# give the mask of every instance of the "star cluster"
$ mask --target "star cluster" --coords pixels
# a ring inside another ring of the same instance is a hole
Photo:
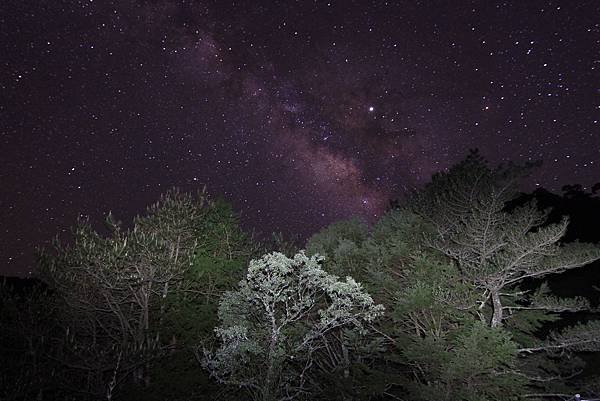
[[[207,186],[209,193],[231,200],[247,228],[305,236],[335,220],[355,215],[370,220],[381,214],[390,200],[424,184],[434,172],[447,168],[476,146],[491,162],[545,160],[526,185],[530,189],[538,185],[557,191],[565,184],[581,183],[586,188],[600,180],[600,74],[600,10],[595,1],[304,1],[97,1],[6,1],[0,5],[1,64],[0,139],[3,151],[1,210],[2,231],[1,272],[22,275],[31,269],[33,248],[72,226],[80,215],[98,223],[109,210],[122,219],[132,217],[172,186],[191,191]]]

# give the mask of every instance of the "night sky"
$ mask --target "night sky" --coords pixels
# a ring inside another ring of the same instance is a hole
[[[357,215],[370,221],[383,212],[389,200],[425,183],[433,173],[459,161],[474,146],[491,162],[545,160],[524,187],[530,190],[540,185],[556,192],[565,184],[579,183],[588,188],[600,179],[600,3],[596,0],[540,1],[533,0],[495,1],[207,1],[1,0],[0,5],[0,223],[0,274],[25,274],[32,270],[33,248],[68,230],[80,215],[99,223],[111,209],[118,219],[128,220],[174,185],[189,192],[206,186],[209,193],[231,201],[248,229],[306,236],[334,220]]]

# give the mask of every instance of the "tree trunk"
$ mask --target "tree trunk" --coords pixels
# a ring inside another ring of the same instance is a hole
[[[499,291],[493,290],[491,293],[493,312],[492,318],[490,324],[491,328],[502,326],[503,314],[502,304],[501,303]]]
[[[275,370],[275,354],[276,352],[279,334],[276,325],[275,319],[274,312],[270,311],[271,323],[271,337],[269,346],[268,357],[268,365],[266,375],[265,385],[263,391],[263,401],[272,401],[274,398],[275,376],[277,373]]]

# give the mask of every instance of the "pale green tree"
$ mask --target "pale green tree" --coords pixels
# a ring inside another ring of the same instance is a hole
[[[200,233],[213,204],[203,192],[195,196],[172,191],[163,196],[160,201],[148,208],[145,214],[134,219],[131,228],[125,228],[109,214],[106,233],[97,232],[87,220],[79,222],[69,243],[56,241],[55,246],[41,254],[40,275],[49,286],[56,299],[57,318],[60,323],[62,335],[54,340],[54,353],[61,366],[67,391],[76,391],[95,399],[101,395],[118,393],[117,383],[121,384],[131,379],[142,387],[150,386],[152,362],[170,352],[174,345],[170,338],[160,338],[169,312],[170,300],[188,287],[184,279],[194,260],[195,251],[209,239]],[[232,247],[225,247],[226,252],[234,252]]]
[[[533,310],[546,310],[551,312],[578,311],[588,306],[583,299],[561,300],[555,297],[525,297],[526,293],[519,293],[514,290],[527,279],[542,279],[549,275],[562,273],[591,263],[600,258],[600,247],[593,244],[577,243],[563,244],[559,241],[565,234],[569,221],[565,218],[554,224],[547,224],[548,211],[541,211],[532,202],[507,211],[507,203],[516,197],[518,180],[528,170],[528,166],[519,167],[511,165],[492,168],[474,151],[463,161],[447,172],[436,175],[424,190],[415,197],[414,208],[434,225],[436,232],[430,238],[429,245],[446,255],[457,263],[463,276],[481,290],[480,311],[488,304],[492,313],[488,320],[490,327],[498,327],[515,312],[526,309]],[[515,301],[525,301],[527,305],[515,305]]]
[[[322,257],[315,255],[308,257],[302,251],[291,258],[277,252],[271,253],[250,262],[246,279],[241,281],[236,291],[228,292],[222,298],[219,310],[220,325],[215,330],[220,343],[215,351],[205,351],[203,364],[219,382],[237,386],[248,390],[253,399],[266,401],[316,397],[324,390],[319,380],[320,375],[335,372],[347,376],[354,350],[347,339],[353,336],[366,336],[369,332],[371,323],[383,314],[383,306],[375,304],[373,300],[353,278],[347,277],[343,280],[324,271],[321,266]]]
[[[560,319],[560,313],[590,310],[589,301],[583,297],[563,298],[554,295],[543,279],[591,264],[600,258],[600,246],[589,243],[565,243],[561,241],[566,232],[569,222],[566,217],[557,222],[549,221],[549,211],[541,211],[535,203],[516,202],[519,180],[528,173],[532,166],[505,165],[493,168],[476,152],[472,152],[465,160],[445,172],[437,174],[427,186],[413,197],[411,207],[434,227],[434,232],[427,239],[427,245],[450,258],[456,264],[461,280],[473,286],[478,298],[468,308],[490,327],[507,329],[519,345],[520,367],[512,372],[528,379],[533,386],[548,387],[548,382],[557,382],[582,372],[582,365],[573,358],[561,358],[558,354],[570,351],[600,351],[600,332],[597,322],[592,321],[539,338],[538,330],[546,323]]]

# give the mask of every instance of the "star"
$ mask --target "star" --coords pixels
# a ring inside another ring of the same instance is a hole
[[[1,144],[5,150],[0,180],[8,190],[0,197],[3,232],[0,262],[10,260],[10,271],[26,274],[34,264],[34,249],[75,224],[78,211],[99,224],[104,220],[101,210],[122,210],[122,220],[141,212],[171,186],[190,193],[202,189],[231,203],[249,230],[282,232],[306,238],[332,221],[354,217],[366,218],[384,213],[390,199],[396,199],[428,182],[432,174],[448,168],[465,156],[469,148],[477,147],[492,164],[511,161],[517,163],[543,157],[548,161],[524,185],[524,192],[538,184],[557,193],[564,184],[577,183],[590,187],[600,180],[600,166],[589,161],[598,159],[598,107],[589,96],[600,92],[593,78],[597,68],[590,16],[596,14],[595,2],[563,2],[559,21],[529,18],[545,0],[505,8],[501,24],[487,13],[471,12],[491,7],[485,0],[473,0],[467,5],[444,3],[435,14],[427,15],[409,2],[375,2],[369,7],[331,2],[293,2],[282,8],[269,1],[256,1],[269,29],[254,21],[255,10],[243,4],[165,0],[131,8],[128,2],[94,2],[92,7],[79,7],[77,2],[32,2],[27,14],[10,12],[0,33],[0,42],[12,45],[0,64],[2,93],[11,101],[0,104],[3,121]],[[60,25],[45,15],[68,15],[73,24]],[[44,36],[22,35],[25,26],[35,26]],[[291,14],[304,22],[301,26],[288,20]]]

